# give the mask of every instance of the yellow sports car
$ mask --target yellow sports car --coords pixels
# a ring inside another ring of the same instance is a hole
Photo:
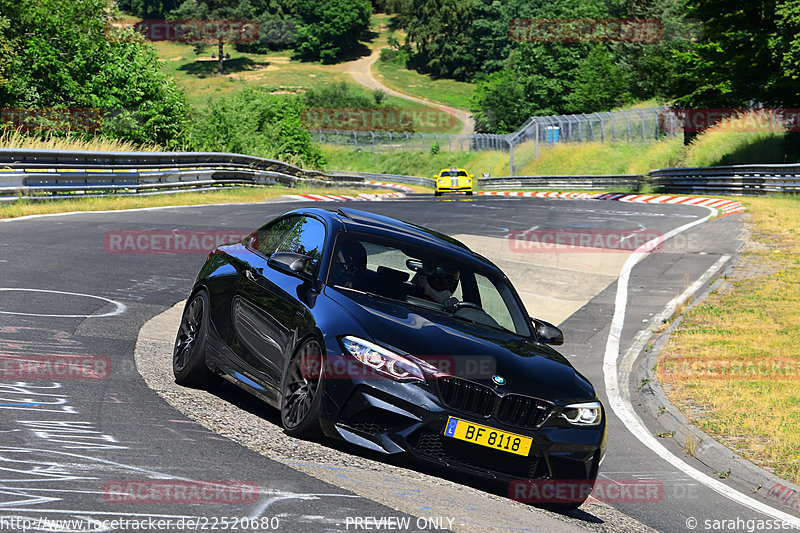
[[[442,169],[439,174],[434,175],[435,182],[435,196],[440,196],[446,192],[464,192],[468,195],[473,195],[473,188],[474,176],[465,170],[460,168],[456,169],[451,168],[449,169]]]

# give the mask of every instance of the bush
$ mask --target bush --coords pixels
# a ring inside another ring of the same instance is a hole
[[[406,69],[410,56],[409,51],[405,48],[381,48],[379,59],[381,62],[393,64]]]
[[[342,80],[341,82],[325,85],[320,88],[310,88],[305,94],[305,105],[309,108],[366,108],[371,107],[377,103],[379,99],[382,101],[383,97],[379,97],[373,93],[373,97],[368,96],[349,85]]]
[[[205,113],[196,119],[190,133],[188,149],[200,151],[214,151],[239,153],[274,159],[278,159],[309,168],[320,168],[324,163],[324,157],[319,147],[312,143],[311,136],[302,124],[303,98],[294,96],[272,95],[258,88],[250,87],[239,92],[219,97],[211,101]]]

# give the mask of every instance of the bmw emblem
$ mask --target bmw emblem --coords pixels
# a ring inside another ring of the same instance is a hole
[[[499,375],[493,375],[491,379],[496,385],[501,386],[505,384],[507,380],[503,377]]]

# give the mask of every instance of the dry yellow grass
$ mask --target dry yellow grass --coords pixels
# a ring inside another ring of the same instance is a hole
[[[140,145],[127,141],[97,137],[87,139],[75,137],[60,137],[49,135],[42,138],[28,135],[15,131],[0,131],[0,148],[33,149],[85,150],[100,151],[163,151],[159,145]]]
[[[658,374],[670,398],[696,425],[750,460],[793,482],[800,482],[800,434],[797,430],[797,421],[800,417],[800,354],[797,349],[797,340],[800,330],[800,199],[789,197],[749,199],[745,201],[752,224],[751,248],[725,286],[699,305],[687,312],[681,325],[668,341],[660,356]]]

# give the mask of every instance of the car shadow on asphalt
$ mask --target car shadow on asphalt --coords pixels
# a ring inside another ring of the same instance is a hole
[[[322,438],[315,442],[333,450],[353,456],[362,458],[436,477],[483,492],[509,499],[509,488],[508,484],[480,479],[431,464],[423,463],[402,455],[385,455],[350,444],[346,442],[330,438]],[[282,431],[279,411],[240,388],[227,381],[223,381],[218,385],[212,388],[208,392],[246,412],[258,417],[274,425],[278,431]],[[532,506],[588,523],[600,524],[604,522],[601,518],[581,509],[563,512],[543,506]]]

